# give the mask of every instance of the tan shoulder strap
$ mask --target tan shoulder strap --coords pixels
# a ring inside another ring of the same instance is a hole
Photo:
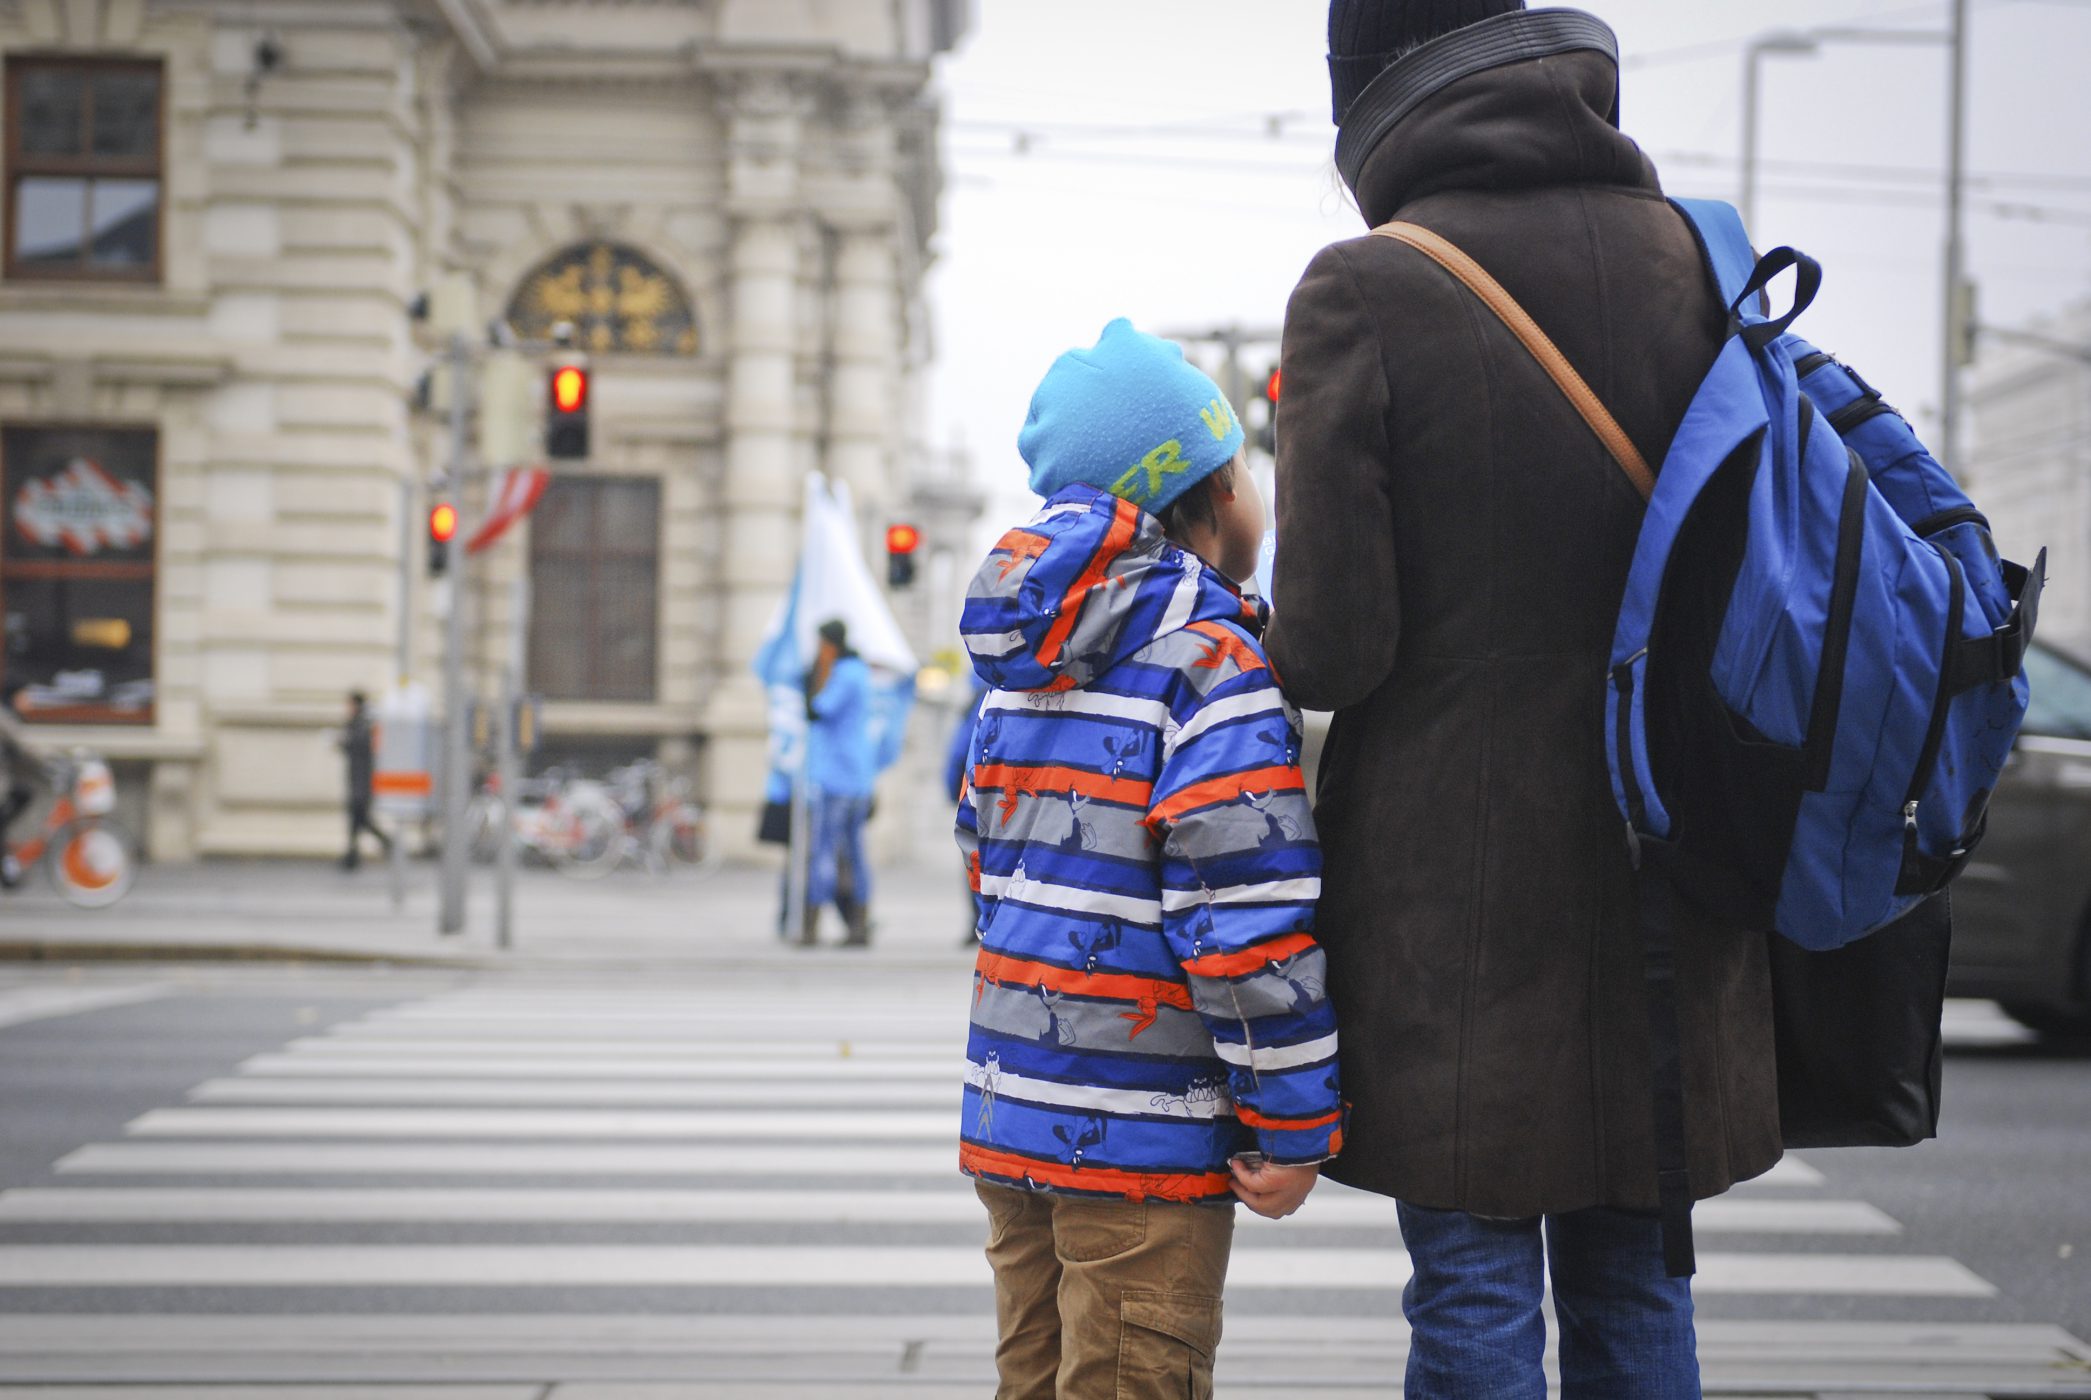
[[[1654,476],[1640,452],[1594,392],[1520,304],[1479,264],[1448,240],[1416,224],[1395,222],[1373,229],[1372,233],[1404,243],[1427,255],[1466,285],[1515,335],[1551,377],[1619,465],[1645,501],[1654,491]]]

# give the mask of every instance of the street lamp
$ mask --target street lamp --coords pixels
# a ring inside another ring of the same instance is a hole
[[[1761,78],[1762,62],[1767,55],[1814,55],[1821,46],[1810,34],[1789,30],[1771,33],[1752,40],[1745,50],[1745,64],[1741,190],[1739,205],[1745,228],[1755,231]]]
[[[1940,459],[1949,472],[1957,471],[1959,424],[1961,414],[1960,353],[1969,306],[1966,294],[1963,200],[1965,182],[1967,18],[1968,0],[1952,0],[1952,21],[1945,31],[1833,26],[1800,31],[1775,31],[1750,42],[1745,51],[1743,138],[1740,209],[1746,226],[1754,231],[1758,180],[1759,122],[1762,59],[1771,54],[1810,56],[1831,42],[1900,45],[1945,45],[1949,53],[1949,112],[1946,172],[1946,223],[1944,285],[1944,329],[1942,353]]]

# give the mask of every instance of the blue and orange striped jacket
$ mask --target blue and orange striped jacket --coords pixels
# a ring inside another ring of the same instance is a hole
[[[1254,1148],[1285,1164],[1330,1158],[1342,1142],[1335,1027],[1312,927],[1321,860],[1299,764],[1301,729],[1259,645],[1260,612],[1209,566],[1165,539],[1158,519],[1094,487],[1074,486],[1054,496],[1032,522],[1003,536],[972,583],[960,626],[978,674],[990,687],[970,751],[970,780],[956,822],[976,893],[979,937],[961,1136],[961,1169],[998,1184],[1058,1192],[1191,1202],[1230,1199],[1228,1157]]]

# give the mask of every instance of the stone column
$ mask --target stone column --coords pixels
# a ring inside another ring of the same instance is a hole
[[[749,667],[775,609],[788,591],[797,554],[799,504],[803,489],[795,409],[800,243],[799,145],[809,103],[787,76],[728,74],[722,84],[729,145],[727,209],[733,221],[724,470],[722,676],[708,711],[714,829],[723,835],[730,853],[746,854],[753,847],[754,817],[762,799],[767,740],[766,699]]]
[[[827,406],[828,448],[825,470],[851,486],[873,554],[887,516],[901,507],[903,484],[895,479],[897,452],[894,387],[905,348],[897,298],[897,198],[893,175],[895,134],[889,104],[882,90],[869,87],[844,94],[835,145],[840,178],[824,210],[834,230],[829,332],[832,363]]]

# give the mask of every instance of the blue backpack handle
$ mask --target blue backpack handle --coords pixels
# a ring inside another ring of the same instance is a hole
[[[1677,199],[1670,201],[1691,223],[1732,317],[1748,323],[1742,334],[1754,352],[1759,352],[1783,335],[1816,298],[1823,280],[1820,265],[1813,259],[1787,246],[1757,257],[1737,210],[1722,201]],[[1743,305],[1763,291],[1776,276],[1791,267],[1798,271],[1794,304],[1784,316],[1775,319],[1746,317]]]

